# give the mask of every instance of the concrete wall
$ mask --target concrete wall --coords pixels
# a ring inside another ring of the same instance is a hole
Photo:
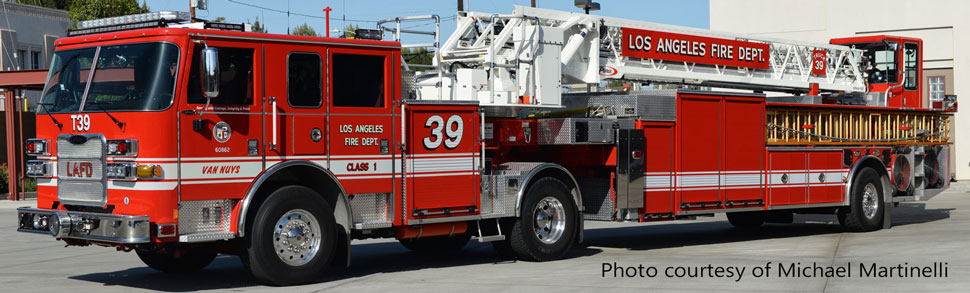
[[[39,68],[47,68],[53,52],[53,39],[66,36],[67,29],[73,24],[65,11],[8,2],[3,2],[0,6],[0,29],[3,35],[10,35],[11,37],[0,38],[0,42],[2,46],[0,60],[0,70],[16,70],[19,64],[12,54],[19,50],[23,50],[27,52],[26,56],[18,56],[18,58],[27,58],[25,64],[31,68],[30,52],[41,52]]]
[[[955,115],[953,165],[957,179],[970,179],[970,109],[965,109],[970,103],[970,49],[970,17],[966,17],[970,9],[970,1],[950,0],[920,1],[889,0],[710,0],[710,26],[713,30],[826,43],[832,38],[866,35],[901,35],[924,39],[924,68],[937,72],[952,71],[946,81],[947,93],[957,95],[959,104],[964,105],[964,109]],[[928,73],[924,72],[924,88]]]

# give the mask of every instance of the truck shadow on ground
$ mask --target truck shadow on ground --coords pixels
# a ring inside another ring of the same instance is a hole
[[[644,225],[631,224],[625,227],[589,229],[585,232],[585,244],[575,248],[567,255],[566,259],[595,255],[603,251],[599,247],[643,250],[785,238],[844,233],[833,215],[796,215],[795,222],[791,224],[770,224],[755,230],[744,230],[733,228],[727,221],[684,223],[671,223]],[[350,268],[334,270],[312,286],[314,290],[336,288],[354,279],[382,273],[415,271],[427,269],[489,264],[497,265],[515,263],[503,258],[493,250],[490,244],[472,240],[464,250],[450,254],[416,253],[409,251],[396,242],[386,242],[354,244],[352,255],[353,263]],[[250,277],[237,256],[221,255],[203,271],[187,274],[165,274],[146,267],[137,267],[114,272],[93,273],[69,277],[72,279],[98,283],[103,283],[106,288],[115,286],[171,292],[181,292],[214,289],[228,289],[261,286]],[[926,223],[947,219],[952,209],[926,209],[923,203],[905,203],[893,209],[894,227]]]

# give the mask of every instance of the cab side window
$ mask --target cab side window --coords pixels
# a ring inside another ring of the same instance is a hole
[[[385,56],[344,54],[333,54],[331,61],[333,68],[332,72],[333,106],[338,107],[372,107],[379,108],[384,107],[385,95]]]
[[[218,47],[220,72],[219,97],[211,99],[211,105],[253,105],[253,61],[254,49],[244,48]],[[195,46],[193,54],[188,85],[188,104],[206,104],[206,99],[202,93],[200,73],[201,55],[202,46]]]
[[[322,61],[320,56],[315,53],[308,53],[294,52],[289,55],[287,59],[288,74],[287,79],[287,98],[289,105],[293,107],[310,108],[319,108],[322,104]]]

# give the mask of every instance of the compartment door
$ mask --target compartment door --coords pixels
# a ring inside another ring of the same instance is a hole
[[[477,105],[416,105],[406,105],[407,132],[405,177],[407,181],[407,217],[411,219],[442,216],[478,214],[480,186],[478,173],[479,161],[479,118]]]
[[[722,193],[726,207],[741,207],[759,205],[763,204],[763,185],[764,177],[763,173],[765,153],[764,98],[730,97],[725,97],[724,104],[723,124],[723,150],[722,155],[723,167],[721,177]]]

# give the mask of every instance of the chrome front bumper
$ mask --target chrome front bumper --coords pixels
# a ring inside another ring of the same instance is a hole
[[[37,233],[50,235],[57,239],[68,238],[103,242],[122,243],[146,243],[150,241],[150,224],[148,216],[135,216],[80,212],[27,208],[18,208],[18,232],[24,232]]]

